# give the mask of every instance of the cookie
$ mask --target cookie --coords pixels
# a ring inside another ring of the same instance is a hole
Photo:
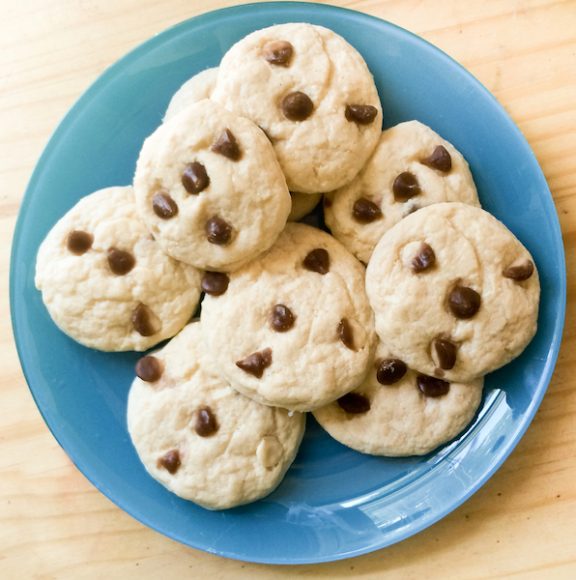
[[[341,443],[360,452],[374,455],[397,456],[424,455],[457,436],[472,420],[481,402],[483,382],[482,377],[468,384],[452,382],[419,374],[408,368],[402,360],[393,358],[385,345],[379,343],[376,353],[376,361],[360,387],[327,406],[314,411],[315,418],[330,435]]]
[[[210,98],[215,86],[218,74],[218,67],[213,67],[205,70],[195,75],[183,84],[172,97],[165,113],[163,121],[167,121],[191,105],[202,100]]]
[[[384,233],[406,216],[420,208],[434,203],[456,201],[479,206],[476,188],[467,163],[463,157],[454,147],[425,125],[417,121],[402,123],[382,132],[377,148],[361,172],[347,185],[326,196],[324,208],[326,224],[337,239],[363,262],[367,263],[375,246]]]
[[[145,350],[161,341],[174,335],[186,324],[197,308],[200,295],[200,273],[192,267],[178,262],[165,255],[136,216],[134,194],[131,187],[112,187],[95,192],[81,199],[52,229],[41,245],[37,257],[35,283],[52,318],[61,330],[83,345],[105,351]]]
[[[291,211],[288,218],[288,221],[298,221],[310,213],[317,206],[323,194],[304,194],[295,192],[291,192],[292,205],[291,206]]]
[[[239,394],[213,372],[202,351],[203,338],[199,323],[193,321],[162,350],[140,360],[136,367],[138,377],[134,380],[129,395],[127,409],[128,430],[139,457],[150,475],[175,494],[209,509],[225,509],[257,500],[272,492],[278,485],[294,459],[303,436],[305,425],[305,415],[261,405]]]
[[[290,195],[272,147],[263,132],[250,121],[227,111],[208,99],[191,105],[159,127],[144,143],[137,162],[134,183],[138,213],[165,252],[174,258],[202,269],[231,271],[251,260],[271,246],[285,225],[291,206]]]
[[[375,314],[376,331],[395,357],[402,358],[410,368],[451,381],[468,382],[504,365],[521,353],[536,332],[540,288],[538,274],[531,255],[503,224],[482,209],[460,203],[442,203],[426,207],[405,218],[385,234],[377,245],[367,267],[366,289]]]
[[[202,307],[201,324],[213,365],[236,390],[261,403],[299,411],[305,411],[324,405],[356,387],[364,378],[374,347],[373,317],[364,289],[364,267],[328,234],[310,226],[290,223],[270,251],[259,259],[226,277],[225,285],[212,284],[213,292],[208,291]]]
[[[251,119],[265,131],[273,144],[290,190],[305,193],[319,193],[333,190],[350,181],[361,169],[377,144],[381,130],[382,114],[378,94],[372,76],[360,54],[341,37],[326,28],[303,23],[288,23],[259,30],[245,37],[229,49],[221,61],[220,72],[212,98],[229,109]]]

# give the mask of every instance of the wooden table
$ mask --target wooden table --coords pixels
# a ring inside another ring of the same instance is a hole
[[[387,19],[426,38],[462,63],[496,95],[526,136],[540,162],[554,196],[565,241],[569,277],[567,323],[558,365],[543,404],[525,437],[498,473],[470,500],[439,523],[400,544],[360,558],[332,564],[286,568],[239,563],[186,548],[144,527],[112,504],[77,471],[44,424],[22,376],[9,324],[8,283],[10,242],[20,201],[35,163],[57,123],[82,92],[108,66],[139,43],[174,23],[211,9],[238,3],[224,0],[23,0],[4,2],[0,16],[0,173],[3,185],[0,191],[0,272],[5,290],[0,296],[1,315],[0,442],[0,578],[54,578],[199,577],[212,579],[285,577],[440,578],[576,578],[576,420],[576,300],[576,1],[450,0],[387,0],[341,1],[335,3]]]

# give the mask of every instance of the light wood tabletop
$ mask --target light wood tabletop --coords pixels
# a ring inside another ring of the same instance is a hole
[[[543,169],[554,198],[564,238],[568,276],[568,306],[563,344],[551,385],[529,430],[505,464],[469,501],[435,525],[397,545],[349,561],[289,568],[249,564],[210,555],[175,543],[135,521],[94,488],[74,466],[44,424],[22,375],[10,328],[8,288],[10,246],[19,206],[35,163],[61,117],[100,73],[132,48],[171,25],[205,11],[239,3],[231,1],[169,0],[4,0],[0,20],[0,199],[1,241],[0,270],[4,291],[0,294],[2,359],[0,382],[0,577],[5,578],[248,578],[291,577],[434,578],[576,578],[576,374],[576,124],[576,2],[544,0],[353,0],[332,2],[391,21],[427,39],[463,64],[498,98],[525,135]]]

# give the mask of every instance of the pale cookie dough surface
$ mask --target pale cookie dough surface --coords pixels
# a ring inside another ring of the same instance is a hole
[[[156,381],[146,382],[137,377],[134,381],[129,394],[127,412],[128,430],[141,461],[150,475],[175,494],[209,509],[223,509],[254,501],[270,493],[277,487],[295,457],[304,433],[305,415],[298,413],[290,414],[285,410],[263,406],[241,395],[229,387],[227,383],[217,376],[202,352],[203,335],[199,323],[191,323],[165,347],[153,355],[160,362],[161,376]],[[204,429],[198,429],[201,412],[205,418],[208,411],[211,421],[203,423]],[[172,463],[166,467],[165,454],[172,458]]]
[[[341,443],[358,451],[374,455],[397,456],[424,455],[457,436],[470,422],[478,409],[482,396],[483,378],[466,384],[456,382],[450,383],[447,394],[436,397],[426,396],[419,388],[417,382],[418,374],[410,369],[398,380],[392,384],[381,384],[377,378],[377,369],[382,360],[390,359],[390,351],[380,342],[376,354],[376,360],[363,383],[353,393],[368,400],[369,410],[351,408],[359,412],[346,412],[346,401],[341,404],[335,402],[314,412],[315,418],[330,435]]]
[[[55,225],[41,245],[37,258],[35,283],[52,318],[61,330],[83,345],[105,351],[145,350],[159,342],[176,334],[188,321],[198,305],[200,294],[200,275],[198,271],[165,255],[137,217],[132,187],[113,187],[98,191],[82,199]],[[112,248],[128,253],[134,261],[132,269],[122,274],[114,274],[109,261],[109,253]],[[92,238],[90,247],[80,255],[73,253],[68,246],[72,232],[83,232]],[[133,319],[138,308],[140,313],[135,324],[149,336],[144,336],[137,330]]]
[[[250,121],[227,111],[207,99],[190,106],[159,127],[145,142],[138,158],[134,181],[138,212],[165,252],[176,259],[203,269],[230,271],[251,260],[271,246],[285,225],[291,206],[289,192],[272,147],[263,132]],[[184,185],[183,175],[193,163],[202,166],[209,183],[196,193],[190,193]],[[231,132],[239,150],[240,159],[234,159],[213,150],[219,140],[226,131]],[[218,219],[220,230],[228,228],[228,237],[217,242],[209,241],[210,222]],[[169,216],[161,217],[154,208],[158,196],[162,197],[164,206],[169,203]]]
[[[292,202],[291,211],[288,218],[288,221],[298,221],[310,213],[317,206],[323,194],[306,194],[295,192],[291,193]]]
[[[302,411],[322,406],[356,387],[363,380],[375,346],[372,314],[364,289],[364,267],[333,238],[320,230],[301,224],[288,224],[276,243],[267,254],[231,275],[227,291],[219,296],[207,295],[202,307],[201,324],[210,355],[214,365],[235,389],[261,403]],[[329,255],[329,265],[324,274],[305,268],[305,259],[313,249]],[[275,308],[281,304],[290,310],[293,324],[283,331],[275,330],[273,325]],[[254,353],[264,364],[260,366],[260,377],[239,367],[236,363],[248,360]],[[347,327],[352,337],[348,347],[340,337],[341,326]]]
[[[325,222],[335,237],[363,262],[367,263],[375,246],[383,234],[407,215],[420,208],[434,203],[456,201],[479,206],[476,188],[467,163],[461,154],[449,143],[428,127],[417,121],[408,121],[395,126],[382,132],[377,148],[365,166],[352,182],[328,195],[325,204]],[[416,179],[421,192],[406,200],[396,199],[393,190],[393,184],[398,175],[409,171]],[[450,171],[442,171],[423,163],[439,145],[444,147],[450,156],[451,166]],[[381,214],[363,217],[359,200],[367,200],[377,207]]]
[[[269,135],[291,190],[306,193],[331,191],[350,181],[362,167],[375,147],[381,131],[382,115],[378,94],[372,76],[360,54],[342,38],[326,28],[303,23],[291,23],[269,27],[250,34],[231,47],[222,59],[217,83],[212,98],[226,107],[253,120]],[[301,92],[308,96],[314,107],[312,114],[302,121],[291,121],[283,114],[282,103],[287,94]],[[265,57],[265,48],[273,41],[288,41],[292,47],[292,56],[285,65],[271,64]],[[370,105],[378,110],[372,122],[363,125],[346,119],[345,110],[347,105]]]
[[[167,108],[163,121],[165,122],[184,110],[190,105],[205,99],[209,99],[215,87],[218,74],[218,67],[214,67],[205,70],[195,75],[185,82],[172,97]]]
[[[409,367],[428,375],[436,374],[450,381],[469,381],[502,366],[520,354],[535,334],[540,292],[538,274],[534,266],[532,276],[521,282],[502,275],[509,267],[521,264],[533,264],[533,259],[516,237],[500,222],[484,210],[460,203],[443,203],[426,207],[407,217],[386,233],[376,247],[367,268],[366,285],[367,293],[375,315],[377,333],[394,355],[404,360]],[[462,293],[462,287],[480,297],[479,309],[469,318],[457,317],[449,306],[449,296]],[[448,340],[457,348],[454,368],[439,368],[437,351],[431,342],[438,339]],[[435,263],[426,270],[414,272],[413,261],[421,251],[422,243],[428,244],[435,254]]]

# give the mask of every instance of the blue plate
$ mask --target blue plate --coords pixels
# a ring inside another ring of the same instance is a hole
[[[526,141],[498,103],[469,73],[433,46],[406,31],[372,17],[329,6],[295,3],[271,3],[235,7],[199,16],[154,37],[107,70],[77,102],[53,135],[35,170],[23,202],[14,238],[11,268],[11,303],[13,326],[20,359],[33,396],[53,434],[85,476],[120,507],[145,524],[174,539],[206,551],[247,561],[290,564],[328,561],[359,555],[393,544],[429,526],[459,506],[491,476],[516,445],[532,419],[550,380],[559,348],[564,317],[566,284],[562,241],[554,205],[544,178]],[[142,140],[158,126],[172,93],[192,74],[218,63],[224,52],[237,40],[256,29],[288,21],[304,21],[327,26],[343,36],[363,54],[376,79],[384,107],[385,126],[417,118],[455,144],[470,162],[484,207],[504,222],[533,253],[543,283],[538,335],[519,359],[487,378],[484,403],[472,425],[458,439],[424,458],[391,459],[370,457],[349,450],[328,437],[310,417],[306,436],[297,460],[276,492],[255,504],[218,513],[205,510],[171,495],[145,473],[129,440],[125,425],[126,398],[138,354],[106,354],[86,349],[66,337],[53,325],[34,286],[35,257],[39,244],[55,222],[84,195],[106,186],[130,183]]]

